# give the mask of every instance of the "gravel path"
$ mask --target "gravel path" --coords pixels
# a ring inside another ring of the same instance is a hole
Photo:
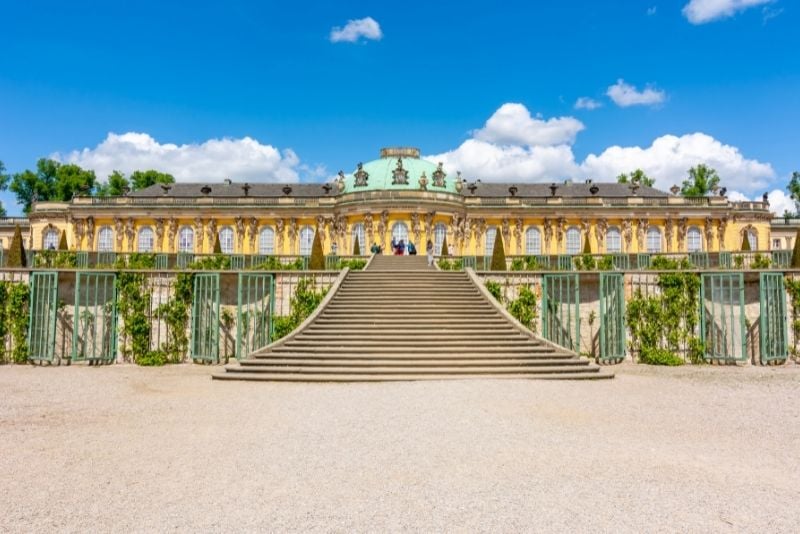
[[[616,367],[617,379],[597,382],[468,381],[338,385],[212,383],[213,367],[183,366],[154,369],[117,365],[108,367],[37,368],[17,366],[0,367],[0,531],[22,532],[43,531],[419,531],[796,532],[800,523],[800,368],[691,368],[665,369],[626,365]]]

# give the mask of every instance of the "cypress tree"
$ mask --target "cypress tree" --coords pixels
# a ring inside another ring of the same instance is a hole
[[[222,252],[220,238],[219,239],[219,234],[217,234],[216,237],[214,244],[213,251],[214,254],[221,254]]]
[[[583,254],[591,255],[592,253],[591,247],[589,239],[589,236],[587,235],[584,242],[583,250]]]
[[[744,231],[741,249],[742,252],[750,252],[751,248],[749,240],[749,236],[748,232]]]
[[[501,234],[497,231],[495,238],[491,262],[490,270],[495,271],[506,271],[506,263],[503,239]]]
[[[791,264],[791,268],[800,268],[800,227],[796,233]]]
[[[26,267],[26,256],[20,226],[16,225],[12,240],[10,246],[7,264],[8,267]]]
[[[68,249],[67,237],[66,230],[62,230],[62,232],[59,243],[58,250],[65,251],[69,250]]]
[[[311,270],[325,270],[325,260],[322,247],[319,230],[315,234],[312,246],[311,255],[308,268]]]
[[[449,252],[446,239],[446,234],[443,239],[443,241],[440,255],[443,257],[449,256]]]
[[[355,256],[360,256],[361,254],[359,239],[356,237],[355,241],[354,239],[353,254]]]

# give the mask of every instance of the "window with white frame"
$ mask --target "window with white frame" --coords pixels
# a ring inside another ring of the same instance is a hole
[[[489,255],[493,254],[494,245],[497,234],[497,228],[494,226],[490,226],[487,230],[485,236],[485,245],[484,254]]]
[[[621,233],[619,229],[615,227],[608,228],[606,235],[606,253],[622,253],[622,244]]]
[[[180,229],[179,234],[178,252],[194,252],[194,232],[192,228],[187,226]]]
[[[772,248],[778,250],[778,249],[782,249],[782,244],[781,239],[773,239],[773,244]]]
[[[105,226],[100,229],[98,233],[97,242],[97,252],[112,252],[114,249],[114,233],[111,227]]]
[[[748,238],[749,243],[751,250],[755,251],[759,250],[758,247],[758,236],[755,230],[748,230],[746,234]]]
[[[234,233],[232,228],[226,226],[221,229],[219,233],[220,247],[223,254],[232,254],[234,251]]]
[[[408,240],[408,228],[406,224],[402,222],[396,222],[392,227],[392,236],[397,244],[402,239],[407,246]]]
[[[646,237],[647,253],[657,253],[661,252],[662,248],[662,238],[661,231],[657,228],[652,227],[648,229]]]
[[[144,227],[139,230],[138,235],[138,240],[137,249],[139,252],[146,253],[153,252],[154,246],[154,234],[153,230],[149,227]]]
[[[272,227],[267,226],[267,227],[262,228],[259,234],[259,246],[258,250],[260,255],[270,255],[274,254],[275,233]]]
[[[581,239],[580,232],[577,227],[572,227],[567,230],[566,235],[566,254],[573,255],[579,254],[581,249]]]
[[[309,226],[304,226],[301,230],[299,236],[300,236],[299,253],[302,256],[310,256],[315,232],[313,228]]]
[[[351,252],[355,250],[355,246],[356,240],[358,240],[359,250],[362,255],[367,252],[366,246],[365,231],[365,226],[361,223],[357,223],[353,225],[351,233]]]
[[[686,243],[687,241],[687,252],[698,252],[703,250],[703,240],[701,231],[696,227],[690,227],[687,232]]]
[[[526,254],[531,255],[537,255],[541,254],[541,234],[538,228],[533,227],[529,227],[526,231],[525,238],[525,248]]]
[[[49,229],[44,233],[43,242],[43,249],[48,250],[54,250],[57,248],[59,240],[59,234],[57,230],[53,229]]]
[[[447,230],[445,224],[441,223],[437,223],[434,227],[434,255],[438,256],[441,255],[446,235]]]

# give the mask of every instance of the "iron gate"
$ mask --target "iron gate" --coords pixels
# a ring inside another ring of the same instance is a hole
[[[760,273],[760,319],[759,323],[760,353],[761,363],[766,364],[775,361],[785,361],[788,357],[788,323],[785,287],[783,273]]]
[[[73,322],[72,361],[88,360],[92,363],[109,363],[115,361],[117,344],[116,325],[117,320],[116,305],[116,273],[100,272],[76,272],[75,301]]]
[[[623,277],[622,273],[600,273],[600,360],[615,360],[624,359],[625,355],[624,291]]]
[[[29,316],[28,333],[28,360],[53,362],[55,358],[55,351],[58,299],[58,272],[32,272],[30,278]]]
[[[272,338],[273,329],[274,291],[274,278],[271,274],[251,273],[239,273],[238,280],[236,357],[240,359],[246,357],[253,352],[269,344]]]
[[[206,361],[217,363],[219,358],[220,308],[220,273],[199,273],[194,276],[192,310],[192,319],[190,356],[192,360]]]
[[[580,329],[579,308],[579,284],[578,273],[572,274],[547,274],[543,275],[542,307],[543,311],[543,334],[546,339],[576,352],[579,350]]]
[[[706,359],[733,361],[744,361],[747,357],[745,342],[746,336],[744,305],[744,290],[743,273],[713,273],[701,275],[700,309],[701,315],[701,335]]]

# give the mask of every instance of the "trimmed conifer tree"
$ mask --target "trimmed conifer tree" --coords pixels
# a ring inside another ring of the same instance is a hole
[[[443,239],[443,241],[440,255],[443,257],[449,256],[449,252],[446,239],[446,234]]]
[[[59,243],[58,250],[62,251],[66,251],[68,250],[68,246],[66,230],[62,230],[62,232]]]
[[[8,267],[26,267],[26,255],[23,242],[21,230],[18,224],[16,225],[10,246],[7,264]]]
[[[592,253],[591,246],[588,235],[587,235],[584,242],[583,250],[583,254],[591,255]]]
[[[800,268],[800,227],[796,233],[791,264],[791,268]]]
[[[322,248],[322,245],[319,231],[316,231],[312,245],[311,255],[308,268],[311,270],[325,270],[325,260]]]
[[[506,261],[504,249],[504,245],[502,235],[498,232],[495,237],[494,245],[492,255],[490,270],[495,271],[506,271]]]
[[[361,254],[359,239],[357,237],[354,241],[353,251],[353,255],[356,256],[360,256]]]
[[[213,249],[214,254],[221,254],[222,252],[220,238],[218,233],[216,236]]]
[[[743,235],[741,250],[743,252],[750,252],[751,248],[749,239],[749,235],[746,231]]]

